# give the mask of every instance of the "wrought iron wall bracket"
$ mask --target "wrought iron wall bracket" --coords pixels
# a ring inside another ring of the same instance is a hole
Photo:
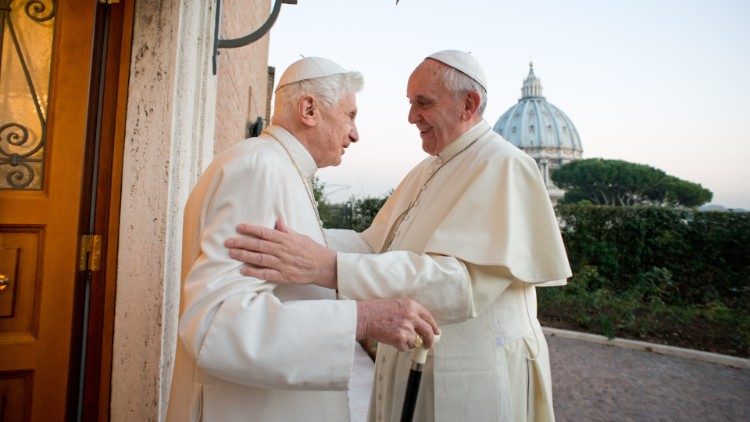
[[[261,27],[249,34],[239,38],[231,39],[219,39],[219,33],[221,18],[221,6],[222,0],[216,0],[215,30],[214,37],[214,44],[212,61],[213,69],[213,74],[217,75],[217,63],[220,48],[236,48],[248,45],[260,39],[270,30],[277,20],[282,4],[297,4],[297,0],[276,0],[270,15]]]

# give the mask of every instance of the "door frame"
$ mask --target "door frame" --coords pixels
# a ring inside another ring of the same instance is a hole
[[[81,204],[80,235],[101,235],[100,267],[97,271],[86,270],[79,273],[75,295],[75,310],[68,397],[68,416],[71,420],[100,421],[109,420],[115,310],[115,301],[124,141],[134,15],[134,1],[125,1],[114,4],[98,3],[94,31],[94,51],[92,61],[84,168],[83,188]]]

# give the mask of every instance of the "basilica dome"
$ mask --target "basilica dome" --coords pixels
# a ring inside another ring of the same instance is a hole
[[[522,96],[516,104],[503,113],[494,125],[493,130],[535,159],[543,176],[553,202],[557,201],[565,193],[553,184],[549,176],[551,170],[557,168],[566,163],[581,158],[583,152],[579,135],[572,121],[562,110],[547,101],[542,94],[542,88],[540,80],[534,73],[533,64],[530,64],[529,74],[523,83]]]

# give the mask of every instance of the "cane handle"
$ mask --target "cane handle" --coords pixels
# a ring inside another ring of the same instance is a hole
[[[426,360],[429,350],[423,346],[416,348],[412,353],[411,360],[416,363],[425,364]],[[440,340],[441,334],[438,334],[434,336],[433,346]]]

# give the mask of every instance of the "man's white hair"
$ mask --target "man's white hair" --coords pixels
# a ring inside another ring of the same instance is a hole
[[[450,90],[456,95],[464,94],[470,91],[475,91],[479,93],[480,97],[480,103],[478,109],[478,115],[482,118],[487,102],[487,94],[485,89],[476,81],[464,73],[450,66],[445,66],[445,71],[443,75],[443,82],[445,87]]]
[[[361,73],[354,71],[304,80],[280,87],[275,94],[274,111],[272,119],[273,124],[291,121],[296,112],[297,105],[300,98],[306,95],[312,95],[326,107],[330,107],[338,103],[341,98],[347,93],[357,93],[362,89],[364,82]]]

